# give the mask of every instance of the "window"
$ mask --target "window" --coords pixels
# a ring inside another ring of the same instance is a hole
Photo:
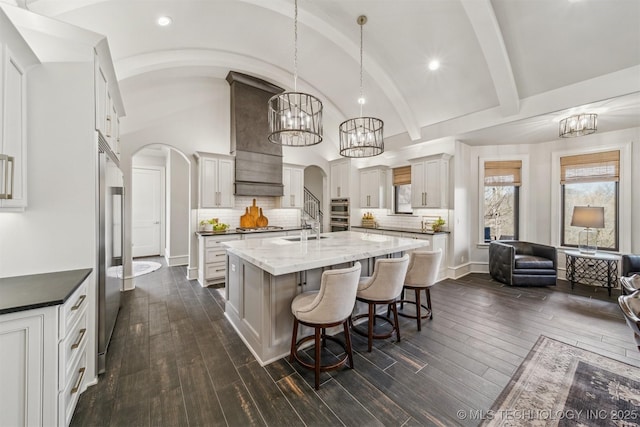
[[[519,190],[521,183],[522,160],[513,161],[485,161],[484,166],[484,241],[497,240],[517,240],[519,236]]]
[[[562,214],[561,246],[577,247],[579,233],[583,228],[570,225],[574,207],[581,206],[604,207],[604,215],[605,219],[604,228],[597,230],[597,245],[599,249],[619,250],[618,218],[619,204],[619,176],[620,152],[616,151],[561,157],[560,159]]]
[[[393,211],[397,214],[412,214],[411,197],[411,166],[403,166],[405,167],[393,168],[393,184],[394,196]]]

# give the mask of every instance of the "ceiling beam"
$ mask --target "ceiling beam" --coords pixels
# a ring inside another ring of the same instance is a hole
[[[489,69],[499,101],[501,113],[505,116],[517,114],[519,110],[519,97],[511,65],[498,22],[491,4],[489,0],[460,0],[463,6],[477,37]]]

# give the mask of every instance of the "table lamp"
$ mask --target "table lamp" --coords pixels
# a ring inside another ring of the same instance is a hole
[[[575,206],[573,212],[571,223],[571,226],[585,227],[579,234],[579,252],[586,254],[595,254],[597,249],[597,233],[593,228],[604,228],[604,207]]]

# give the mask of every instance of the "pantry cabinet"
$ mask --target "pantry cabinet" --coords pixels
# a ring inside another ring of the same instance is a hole
[[[283,165],[283,195],[280,199],[280,208],[303,208],[304,188],[304,167],[293,165]]]
[[[386,208],[387,185],[388,168],[382,167],[376,167],[374,168],[368,168],[360,171],[360,208]]]
[[[449,168],[449,160],[451,156],[447,154],[441,154],[412,160],[410,160],[411,166],[411,199],[413,208],[448,208]]]
[[[200,208],[233,208],[235,199],[233,194],[234,176],[234,157],[198,152],[194,155],[198,163],[199,183],[198,203]]]
[[[115,99],[115,95],[119,90],[115,81],[110,81],[108,75],[105,71],[105,66],[101,63],[105,61],[95,52],[94,59],[94,65],[95,109],[95,129],[106,142],[116,156],[120,156],[119,125],[119,117],[123,115],[119,113]]]
[[[349,160],[339,160],[331,163],[330,170],[330,194],[331,198],[350,198],[350,181],[351,165]]]

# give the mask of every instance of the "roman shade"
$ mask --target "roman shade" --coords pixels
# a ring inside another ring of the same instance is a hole
[[[609,181],[619,181],[619,165],[620,151],[612,151],[560,157],[561,171],[561,184]]]
[[[393,169],[393,184],[394,186],[398,185],[402,185],[411,184],[411,166],[406,166]]]
[[[521,186],[521,176],[522,160],[511,160],[509,161],[486,161],[484,164],[484,186]]]

